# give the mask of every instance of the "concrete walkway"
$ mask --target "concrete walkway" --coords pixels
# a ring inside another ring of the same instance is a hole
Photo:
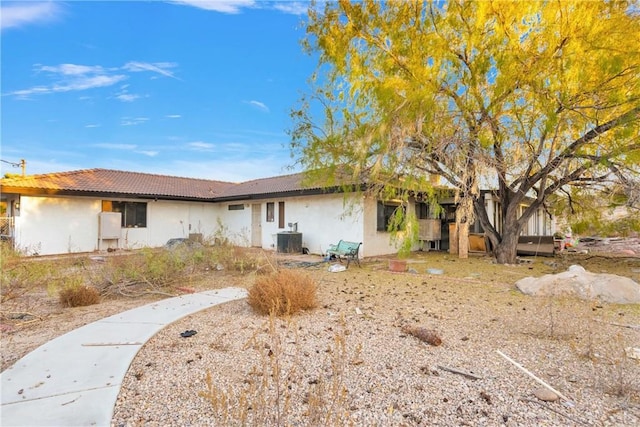
[[[13,426],[109,426],[123,379],[132,361],[142,345],[165,326],[183,317],[218,304],[246,297],[246,290],[239,288],[226,288],[162,300],[91,323],[61,336],[37,348],[0,374],[1,398],[0,425],[4,427]]]

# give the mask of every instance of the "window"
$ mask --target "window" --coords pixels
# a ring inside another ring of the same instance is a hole
[[[126,228],[141,227],[147,227],[147,203],[141,202],[128,202],[102,201],[102,208],[103,212],[121,212],[121,226]]]
[[[388,231],[393,218],[396,213],[397,209],[403,209],[399,203],[380,202],[380,200],[377,205],[377,231]]]
[[[421,202],[416,204],[416,214],[418,219],[428,219],[433,218],[429,215],[430,211],[429,209],[429,205],[430,204]]]
[[[244,204],[231,204],[228,206],[228,210],[244,210]]]
[[[274,202],[267,202],[266,207],[266,221],[269,222],[274,222],[275,210],[275,206]]]
[[[283,228],[285,227],[285,202],[280,202],[278,203],[279,209],[279,223],[278,227],[282,229]]]

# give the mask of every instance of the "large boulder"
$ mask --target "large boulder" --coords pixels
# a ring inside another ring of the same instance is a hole
[[[567,271],[556,274],[549,274],[538,278],[532,277],[527,277],[516,282],[516,286],[523,294],[538,296],[558,296],[567,295],[589,300],[598,300],[611,303],[626,304],[640,303],[640,284],[629,278],[606,273],[598,274],[589,272],[579,265],[571,265]]]

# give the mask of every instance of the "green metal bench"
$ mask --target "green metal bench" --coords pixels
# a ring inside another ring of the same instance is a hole
[[[359,249],[362,243],[340,240],[337,245],[331,245],[327,251],[327,255],[334,255],[341,263],[343,258],[347,259],[347,269],[352,260],[356,262],[360,268],[361,266],[359,260]]]

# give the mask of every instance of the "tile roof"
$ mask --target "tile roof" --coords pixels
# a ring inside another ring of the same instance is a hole
[[[3,178],[0,182],[3,192],[7,189],[19,189],[39,191],[49,194],[62,193],[66,194],[105,193],[147,197],[155,197],[185,199],[210,199],[214,198],[236,184],[228,182],[141,173],[102,169],[87,169],[75,171],[37,175],[14,178]]]
[[[278,193],[286,193],[307,191],[314,190],[322,190],[321,186],[315,186],[307,185],[304,181],[304,173],[293,174],[266,178],[252,180],[236,184],[227,188],[220,196],[222,198],[240,198],[244,196],[251,196],[264,195]]]
[[[73,195],[104,194],[137,197],[155,197],[167,199],[198,200],[233,200],[263,196],[322,191],[323,186],[307,185],[304,181],[304,173],[299,173],[252,180],[240,183],[159,175],[97,168],[65,172],[0,179],[0,189],[4,192],[16,192],[38,194],[56,194]]]

